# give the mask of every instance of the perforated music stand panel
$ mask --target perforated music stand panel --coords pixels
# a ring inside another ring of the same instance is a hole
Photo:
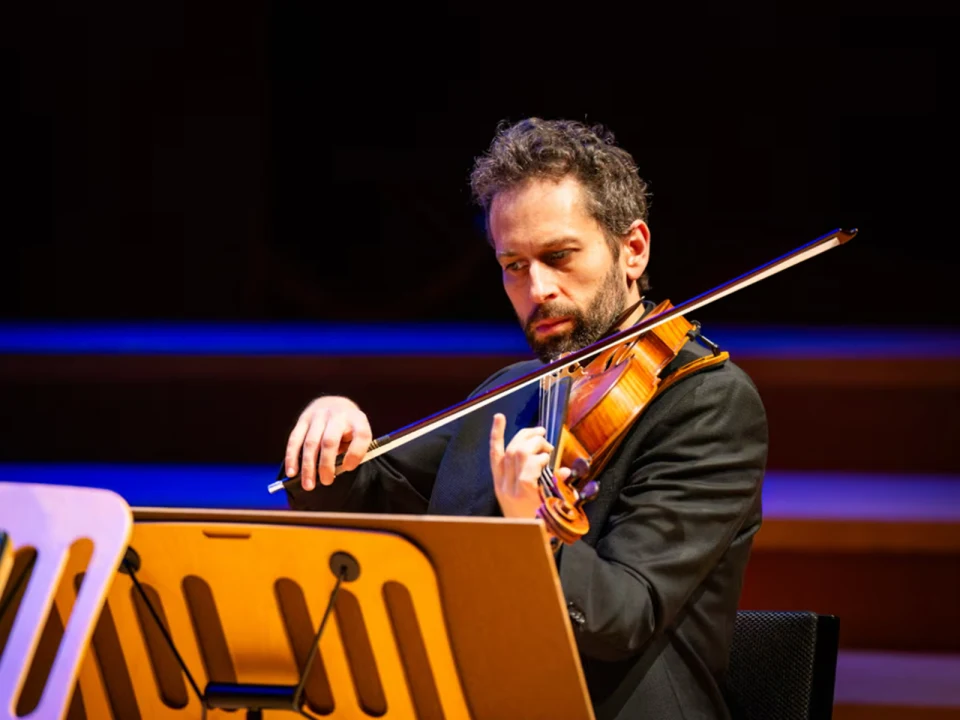
[[[136,509],[132,545],[141,560],[136,577],[156,603],[180,655],[202,691],[208,681],[295,685],[308,647],[336,580],[328,562],[335,552],[349,552],[361,565],[358,580],[342,584],[336,608],[321,637],[318,665],[307,684],[307,714],[331,718],[460,717],[593,718],[549,546],[538,522],[497,519],[445,518],[192,510]],[[101,655],[122,656],[127,678],[116,672],[82,684],[84,698],[95,696],[129,716],[165,718],[200,717],[200,705],[172,655],[155,649],[164,643],[145,637],[145,613],[130,576],[120,575],[106,605],[121,650],[102,644]],[[265,718],[294,717],[287,712],[264,710]],[[236,713],[209,711],[208,717],[237,717]]]

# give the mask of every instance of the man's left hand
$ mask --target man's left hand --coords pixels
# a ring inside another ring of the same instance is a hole
[[[521,518],[534,518],[541,505],[539,490],[539,477],[549,462],[553,447],[546,439],[544,427],[527,428],[519,430],[505,449],[504,444],[505,416],[499,413],[494,416],[490,437],[490,459],[496,495],[504,517]],[[557,481],[563,481],[570,473],[570,469],[562,468],[557,471]]]

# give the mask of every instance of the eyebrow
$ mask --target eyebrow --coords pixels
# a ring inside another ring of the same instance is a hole
[[[558,247],[570,244],[579,244],[579,242],[576,238],[570,237],[563,237],[548,241],[539,248],[540,252],[544,252],[549,251]],[[519,253],[515,251],[502,251],[495,254],[498,259],[510,257],[515,257],[519,255]]]

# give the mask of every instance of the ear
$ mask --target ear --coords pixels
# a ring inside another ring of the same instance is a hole
[[[622,238],[621,259],[627,278],[631,285],[641,277],[646,269],[649,260],[651,232],[644,220],[635,220]]]

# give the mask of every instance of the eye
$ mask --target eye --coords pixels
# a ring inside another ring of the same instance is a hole
[[[568,258],[569,255],[572,251],[568,249],[548,253],[545,257],[545,261],[551,264],[556,264]]]
[[[503,268],[505,272],[512,273],[516,273],[522,271],[526,266],[526,262],[519,260],[511,263],[506,264]]]

